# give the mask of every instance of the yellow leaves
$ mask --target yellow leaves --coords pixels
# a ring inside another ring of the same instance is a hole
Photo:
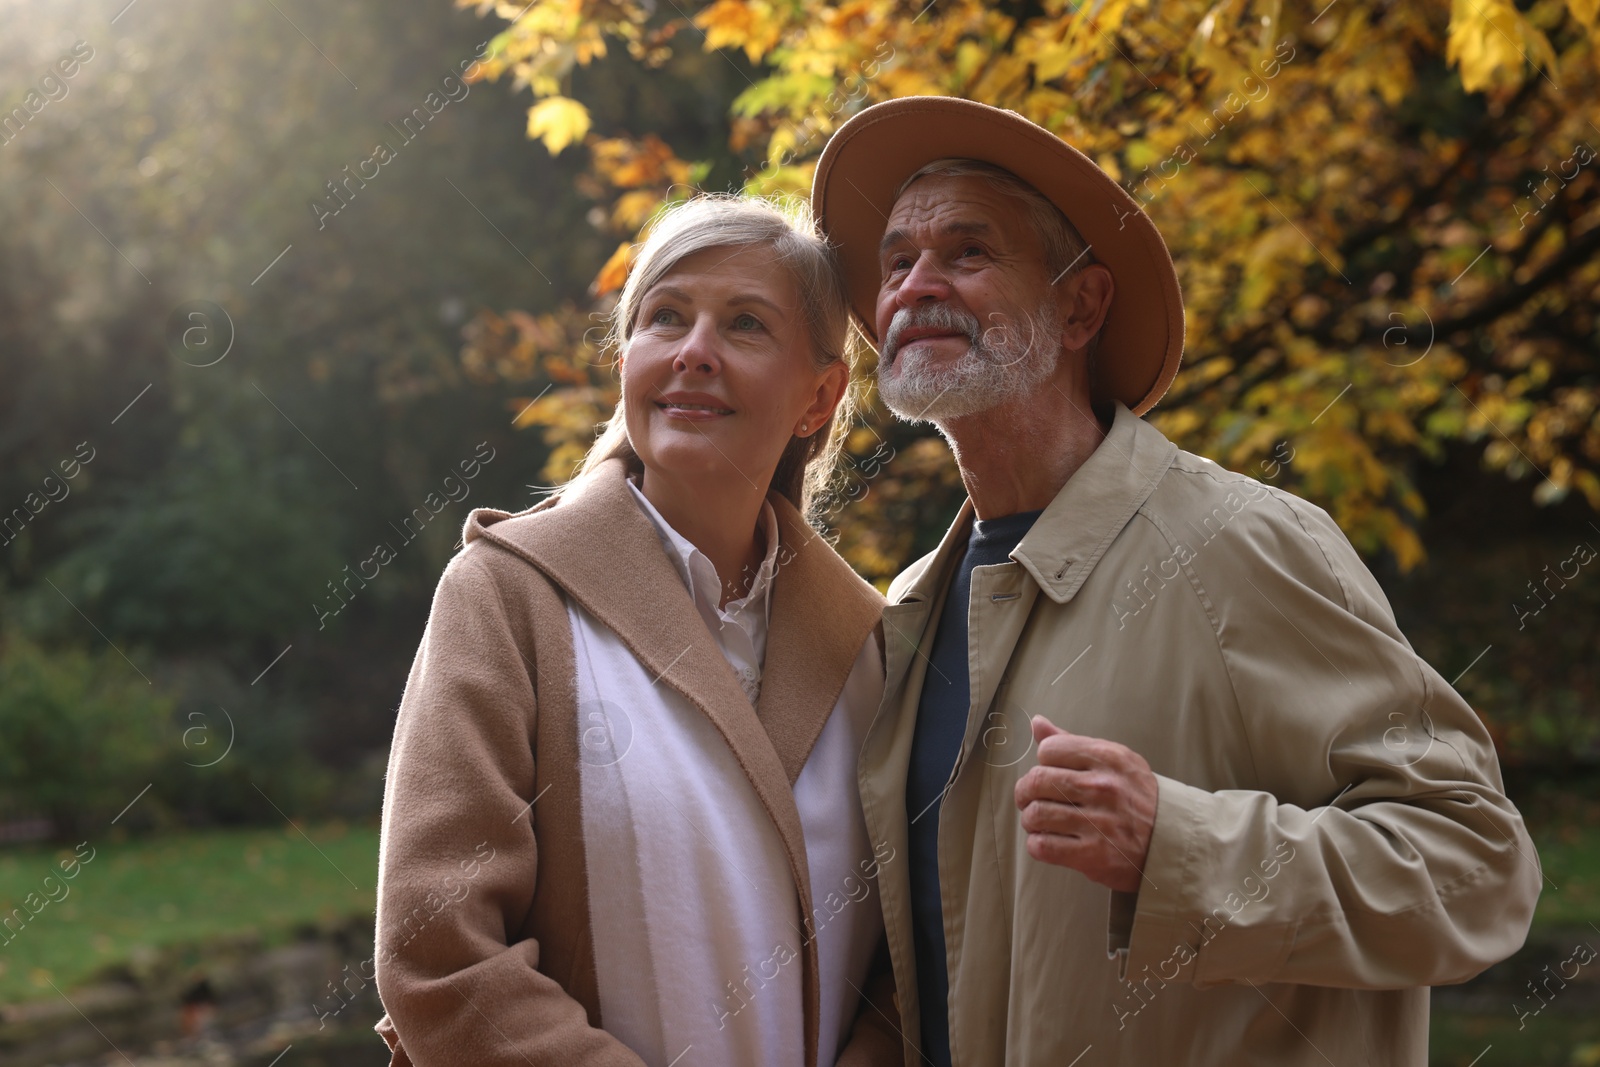
[[[578,101],[565,97],[554,96],[541,100],[528,110],[526,135],[531,139],[540,139],[551,155],[557,155],[570,144],[583,138],[589,130],[590,120],[587,108]]]
[[[796,197],[803,198],[809,195],[817,161],[812,160],[805,163],[781,166],[768,165],[753,175],[746,181],[743,191],[748,195],[771,197]]]
[[[1053,81],[1066,75],[1081,58],[1071,49],[1063,45],[1053,45],[1038,49],[1032,56],[1036,78],[1040,83]]]
[[[1386,510],[1380,513],[1383,519],[1379,531],[1385,546],[1394,555],[1397,567],[1403,573],[1408,573],[1425,560],[1426,554],[1423,544],[1412,526],[1403,522],[1392,512]]]
[[[542,371],[548,375],[553,374],[548,357],[570,351],[575,337],[580,338],[587,324],[581,321],[573,323],[556,314],[531,315],[515,309],[502,316],[484,309],[462,330],[466,342],[461,353],[462,364],[469,378],[478,381],[517,381],[530,379]]]
[[[692,177],[692,165],[677,157],[668,145],[653,133],[636,140],[620,138],[599,140],[590,145],[595,171],[609,184],[618,188],[662,187],[688,183]]]
[[[972,40],[964,40],[957,46],[954,68],[955,81],[959,84],[970,83],[988,58],[988,52],[979,42]]]
[[[1133,69],[1144,64],[1142,58],[1132,58],[1118,41],[1133,10],[1147,6],[1144,0],[1103,0],[1090,4],[1072,3],[1073,10],[1024,23],[1013,36],[1005,26],[996,41],[1011,41],[1010,54],[1031,66],[1034,87],[1057,84],[1073,91],[1081,101],[1091,87],[1112,98],[1122,97],[1124,82],[1144,86],[1144,76]],[[1124,41],[1138,40],[1139,34],[1130,30]]]
[[[756,63],[777,44],[785,28],[772,5],[764,0],[717,0],[693,17],[693,23],[704,32],[704,46],[707,51],[728,47],[742,48],[750,62]]]
[[[1177,443],[1182,447],[1186,447],[1192,435],[1202,427],[1204,419],[1196,408],[1187,406],[1169,411],[1157,410],[1148,418],[1170,439]]]
[[[1592,32],[1600,28],[1596,23],[1600,23],[1600,0],[1567,0],[1567,8],[1575,20]]]
[[[612,208],[611,221],[614,227],[622,231],[635,232],[642,228],[663,201],[656,189],[639,189],[628,191],[618,198]]]
[[[1591,508],[1600,511],[1600,479],[1593,473],[1587,470],[1579,470],[1574,474],[1573,483],[1584,495]]]
[[[1364,429],[1368,437],[1380,437],[1389,442],[1404,445],[1410,445],[1418,442],[1419,434],[1417,428],[1405,412],[1394,409],[1382,409],[1367,412]]]
[[[1453,0],[1446,57],[1448,63],[1459,67],[1463,86],[1468,92],[1515,87],[1524,79],[1524,60],[1545,69],[1555,68],[1555,56],[1548,39],[1521,14],[1509,0]]]
[[[1349,20],[1339,35],[1334,47],[1333,63],[1335,95],[1347,109],[1363,94],[1375,93],[1391,108],[1399,105],[1414,85],[1414,73],[1406,48],[1396,41],[1385,39],[1383,28],[1370,26],[1363,20]]]
[[[1244,310],[1257,310],[1265,306],[1285,281],[1297,282],[1298,275],[1292,268],[1316,258],[1316,251],[1292,224],[1285,223],[1267,228],[1255,241],[1245,264],[1245,276],[1238,295],[1238,306]]]
[[[990,61],[984,65],[979,80],[970,89],[971,95],[979,99],[996,99],[1004,87],[1015,84],[1026,76],[1027,63],[1014,55],[1000,54],[992,57]]]
[[[1125,157],[1130,170],[1136,171],[1149,167],[1166,158],[1167,154],[1147,140],[1138,140],[1127,143]]]
[[[626,283],[637,231],[706,173],[641,125],[637,137],[599,138],[579,101],[566,101],[574,70],[620,38],[634,59],[702,46],[760,66],[729,108],[728,149],[746,166],[745,192],[805,194],[824,141],[852,113],[882,98],[951,93],[1016,110],[1088,153],[1139,200],[1174,249],[1184,289],[1189,350],[1173,392],[1152,420],[1184,445],[1327,506],[1365,551],[1387,550],[1404,569],[1422,558],[1413,523],[1421,502],[1403,474],[1418,454],[1437,458],[1446,443],[1473,440],[1492,466],[1549,471],[1562,490],[1600,502],[1600,477],[1586,469],[1600,450],[1594,407],[1557,411],[1551,392],[1570,376],[1555,350],[1531,347],[1529,315],[1559,312],[1590,289],[1550,286],[1547,304],[1503,316],[1456,354],[1442,337],[1428,353],[1421,334],[1396,342],[1395,325],[1447,321],[1551,262],[1571,239],[1568,226],[1547,227],[1540,247],[1522,247],[1549,192],[1533,197],[1517,161],[1534,159],[1533,132],[1514,130],[1466,163],[1485,182],[1481,201],[1451,191],[1432,206],[1412,203],[1467,143],[1454,115],[1483,111],[1460,94],[1513,87],[1544,67],[1561,83],[1566,120],[1539,150],[1565,157],[1584,133],[1577,110],[1593,96],[1592,50],[1564,15],[1600,34],[1600,0],[1452,0],[1451,6],[1348,0],[1296,8],[1277,0],[1057,0],[1000,8],[974,0],[905,4],[890,0],[707,0],[652,20],[631,0],[495,0],[517,22],[499,37],[485,69],[511,72],[541,100],[528,130],[553,152],[582,139],[592,162],[579,187],[605,210],[591,214],[617,243],[591,284],[601,308]],[[477,369],[557,388],[517,422],[544,427],[554,477],[567,473],[609,411],[611,379],[603,366],[558,359],[560,352],[596,358],[575,313],[553,324],[507,317],[467,346]],[[961,492],[947,451],[935,437],[909,442],[869,495],[837,512],[842,551],[865,572],[878,576],[903,564],[930,494]],[[1417,99],[1419,75],[1446,56],[1462,82]],[[654,80],[690,77],[706,63],[697,55],[685,69],[655,64]],[[702,87],[672,84],[672,100],[696,99]],[[873,406],[866,422],[880,430],[889,418]],[[1546,32],[1565,50],[1560,74]],[[1374,244],[1357,237],[1395,222]],[[1599,392],[1586,383],[1571,393],[1592,400]],[[723,104],[732,90],[704,88]]]
[[[594,25],[586,25],[576,41],[574,51],[578,65],[587,66],[593,59],[606,57],[607,51],[604,37]]]
[[[591,287],[592,292],[598,297],[621,289],[634,260],[635,246],[632,242],[622,242],[598,273]]]
[[[756,29],[756,15],[751,5],[740,0],[718,0],[693,17],[694,24],[704,32],[706,50],[711,50],[730,46],[737,47],[746,45],[752,38]],[[753,54],[749,56],[752,62],[759,60],[759,55]]]
[[[505,405],[506,409],[515,412],[512,424],[513,429],[524,429],[530,426],[541,424],[541,418],[542,414],[539,410],[540,404],[544,403],[544,397],[531,398],[527,397],[514,397],[507,400]]]
[[[1214,75],[1207,88],[1219,86],[1231,87],[1240,85],[1251,72],[1235,55],[1231,47],[1233,24],[1237,17],[1238,0],[1222,0],[1207,12],[1199,22],[1189,42],[1190,63],[1196,68],[1209,71]]]
[[[611,415],[617,402],[617,390],[612,386],[578,385],[549,391],[531,401],[516,397],[507,402],[507,409],[522,405],[513,422],[518,429],[543,428],[542,439],[553,448],[540,475],[554,484],[563,482],[575,473],[595,435],[596,427]]]

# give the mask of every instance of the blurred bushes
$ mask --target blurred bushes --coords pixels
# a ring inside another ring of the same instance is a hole
[[[318,576],[334,576],[342,565],[337,545],[317,508],[309,459],[283,444],[253,461],[243,453],[241,430],[272,439],[240,416],[233,436],[214,434],[205,448],[179,449],[159,476],[144,484],[109,485],[65,524],[70,549],[53,569],[54,581],[106,631],[167,651],[217,648],[228,643],[271,642],[302,627],[312,618],[305,589]],[[34,586],[27,612],[35,624],[70,633],[83,625],[72,608],[47,586]],[[252,413],[258,422],[278,418],[270,409]]]
[[[17,635],[9,635],[0,646],[0,798],[16,812],[44,815],[54,823],[59,836],[72,837],[92,821],[111,818],[157,775],[165,759],[162,743],[170,732],[174,701],[138,677],[114,651],[94,655],[76,650],[50,652]]]
[[[443,113],[324,228],[306,205],[436,87],[491,32],[474,14],[431,3],[399,17],[379,0],[285,8],[259,0],[230,5],[177,0],[134,8],[111,29],[92,29],[74,5],[27,4],[0,17],[0,69],[36,76],[81,32],[97,50],[66,106],[41,114],[0,156],[0,512],[34,516],[0,536],[0,652],[6,667],[0,822],[31,814],[101,827],[148,784],[151,788],[114,828],[282,822],[282,817],[378,817],[384,751],[433,590],[472,505],[526,506],[546,448],[510,426],[526,384],[484,383],[464,373],[457,358],[461,326],[480,300],[497,307],[532,293],[575,298],[615,244],[584,220],[590,201],[571,187],[579,162],[557,161],[516,135],[526,107],[500,90],[476,90]],[[315,608],[329,591],[487,439],[500,457],[336,618],[323,625]],[[27,503],[79,448],[95,457],[47,507]],[[120,741],[78,700],[124,709]],[[182,310],[202,301],[221,310],[202,329]],[[164,719],[138,701],[164,700]],[[122,648],[151,685],[109,648]]]
[[[118,652],[45,647],[12,630],[0,643],[0,825],[45,818],[55,838],[72,839],[104,833],[114,817],[125,831],[278,822],[287,817],[340,815],[359,818],[375,812],[381,800],[382,761],[369,760],[340,775],[311,756],[312,714],[302,707],[284,707],[264,690],[254,690],[209,660],[163,664],[148,683]]]

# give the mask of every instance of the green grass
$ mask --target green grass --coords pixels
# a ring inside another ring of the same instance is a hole
[[[333,825],[306,828],[310,841],[293,828],[209,831],[119,842],[90,841],[96,853],[67,885],[70,891],[62,901],[49,903],[6,943],[0,934],[0,1004],[54,996],[50,982],[66,991],[109,966],[135,961],[167,946],[201,943],[222,936],[256,935],[266,943],[288,939],[297,927],[332,924],[353,915],[373,913],[379,836],[376,828]],[[7,915],[32,892],[44,899],[41,883],[73,849],[30,847],[0,848],[0,916]]]
[[[1592,818],[1583,822],[1564,822],[1557,825],[1533,826],[1533,833],[1546,880],[1535,915],[1535,927],[1584,927],[1591,923],[1600,927],[1600,827]]]
[[[379,838],[376,828],[327,825],[308,829],[316,848],[292,828],[215,831],[118,842],[91,842],[98,852],[70,884],[71,894],[60,903],[50,903],[7,944],[0,942],[0,1004],[53,996],[49,981],[67,991],[107,967],[135,961],[159,948],[203,944],[221,937],[255,935],[268,944],[287,939],[298,926],[332,924],[353,915],[372,914]],[[1600,926],[1600,819],[1587,803],[1582,811],[1542,812],[1531,820],[1547,880],[1535,919],[1536,929]],[[1496,1046],[1481,1063],[1561,1064],[1600,1061],[1600,1026],[1550,1017],[1520,1034],[1508,1006],[1504,1018],[1461,1018],[1434,1012],[1434,1064],[1465,1064],[1491,1042]],[[21,903],[72,849],[0,848],[0,916]],[[1516,1051],[1516,1060],[1498,1059],[1502,1052]]]
[[[1470,1015],[1433,1011],[1430,1033],[1430,1064],[1434,1067],[1541,1067],[1594,1067],[1600,1063],[1600,1019],[1550,1013],[1531,1019],[1521,1029],[1509,1005],[1503,1013],[1488,1015]]]

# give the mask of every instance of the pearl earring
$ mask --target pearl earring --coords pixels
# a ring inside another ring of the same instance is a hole
[[[808,429],[808,424],[802,423],[799,428],[801,433],[805,433]]]

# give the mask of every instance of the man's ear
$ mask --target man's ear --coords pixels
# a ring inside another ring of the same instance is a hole
[[[1062,342],[1066,348],[1075,350],[1084,348],[1101,328],[1109,312],[1115,287],[1111,273],[1104,265],[1096,263],[1085,266],[1077,273],[1057,283],[1055,287],[1060,299],[1063,323]]]

